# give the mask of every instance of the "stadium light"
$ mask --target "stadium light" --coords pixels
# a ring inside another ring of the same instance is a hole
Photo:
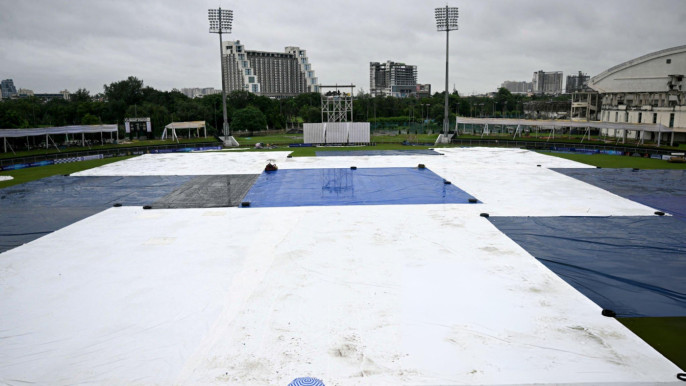
[[[222,132],[224,136],[224,142],[227,143],[227,140],[230,136],[230,131],[227,117],[226,96],[226,88],[224,80],[223,40],[222,39],[222,33],[230,33],[231,31],[233,19],[233,10],[224,10],[219,8],[217,9],[208,9],[209,28],[209,32],[219,34],[220,46],[220,55],[222,87],[223,117],[223,125]]]
[[[444,111],[443,134],[447,136],[449,129],[449,106],[448,83],[448,74],[449,66],[448,62],[449,56],[449,31],[458,29],[458,16],[459,12],[457,7],[449,7],[447,4],[445,7],[437,8],[435,10],[435,14],[437,29],[439,31],[446,31],[446,63],[445,86],[445,100]]]

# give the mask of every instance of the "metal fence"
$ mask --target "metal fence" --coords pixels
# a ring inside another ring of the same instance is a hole
[[[121,156],[136,155],[145,154],[150,152],[170,149],[189,148],[196,148],[213,146],[217,146],[218,142],[195,142],[193,143],[188,143],[157,145],[140,146],[85,150],[77,151],[63,151],[58,153],[40,154],[28,156],[0,159],[0,167],[18,164],[26,164],[49,160],[102,154],[105,158]]]
[[[597,151],[601,150],[608,151],[615,151],[625,153],[633,153],[653,155],[669,155],[675,150],[668,150],[656,148],[638,146],[622,145],[610,145],[590,144],[563,142],[548,142],[494,139],[460,139],[459,137],[452,140],[452,144],[463,145],[463,146],[510,147],[524,148],[532,150],[574,149],[577,151]]]

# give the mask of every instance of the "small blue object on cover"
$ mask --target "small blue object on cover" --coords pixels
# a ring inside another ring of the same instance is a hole
[[[320,380],[316,378],[306,377],[300,377],[302,378],[297,378],[292,381],[288,386],[325,386],[325,384]]]
[[[251,203],[250,208],[263,207],[326,206],[367,205],[447,204],[468,204],[472,196],[458,188],[455,184],[445,184],[444,179],[428,169],[410,168],[399,168],[359,168],[355,170],[348,168],[326,169],[280,169],[276,171],[262,174],[243,200]]]

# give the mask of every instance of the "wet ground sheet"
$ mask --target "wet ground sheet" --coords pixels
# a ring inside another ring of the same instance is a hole
[[[601,307],[615,312],[620,317],[653,317],[686,316],[686,228],[686,222],[670,216],[640,217],[491,217],[490,221],[500,230],[566,281]]]

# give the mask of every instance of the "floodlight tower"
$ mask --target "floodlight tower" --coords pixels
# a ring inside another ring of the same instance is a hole
[[[449,31],[458,29],[458,7],[449,7],[447,4],[445,7],[437,8],[435,10],[435,16],[438,31],[446,31],[446,63],[445,86],[445,102],[444,111],[443,134],[447,137],[449,129],[449,109],[448,80],[448,73],[449,67],[448,63],[449,55]]]
[[[231,32],[233,17],[233,10],[224,10],[220,8],[216,9],[208,9],[209,28],[209,32],[219,34],[220,48],[220,55],[222,87],[223,117],[223,127],[222,132],[224,136],[224,144],[231,146],[237,146],[235,139],[231,136],[227,118],[226,95],[226,88],[224,78],[223,42],[222,38],[222,34]]]

